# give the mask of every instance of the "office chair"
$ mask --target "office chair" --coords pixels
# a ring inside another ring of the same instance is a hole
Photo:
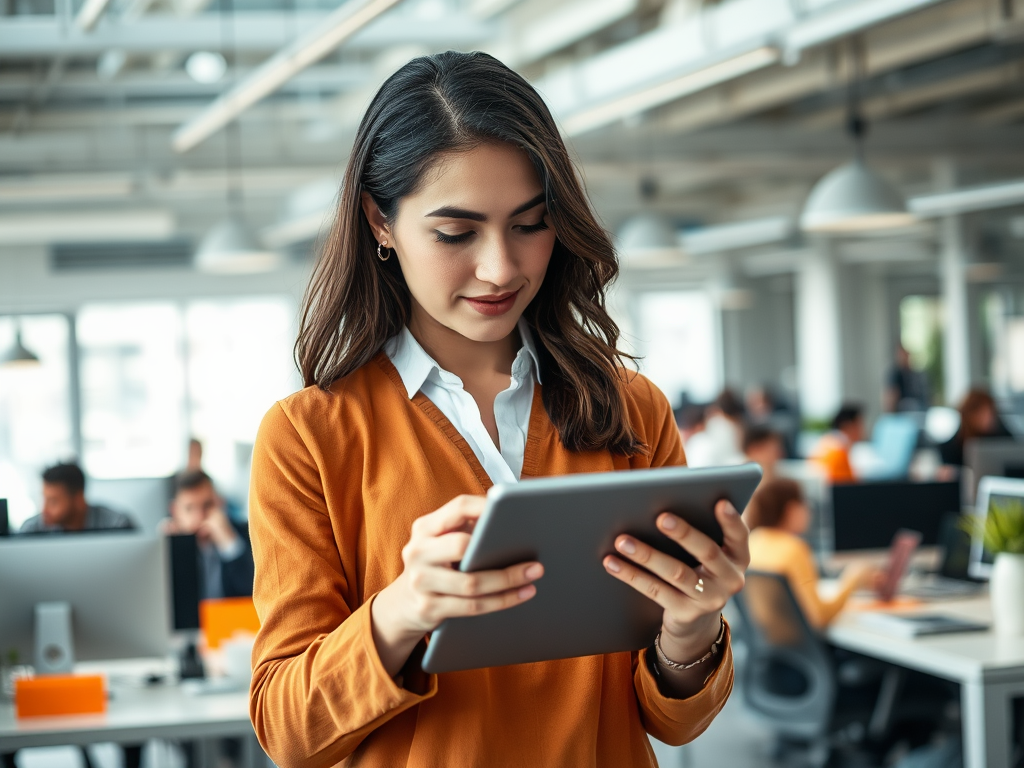
[[[873,751],[870,743],[884,737],[891,722],[897,689],[887,684],[888,671],[881,665],[853,660],[837,665],[831,650],[806,620],[785,577],[779,574],[748,570],[744,589],[733,598],[741,623],[736,636],[748,645],[745,662],[738,670],[741,695],[746,708],[777,735],[773,757],[781,758],[794,749],[806,752],[812,763],[820,765],[833,764],[836,758],[845,753]]]

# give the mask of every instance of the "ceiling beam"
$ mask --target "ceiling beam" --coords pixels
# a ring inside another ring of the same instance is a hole
[[[14,16],[0,17],[0,59],[48,58],[56,56],[98,56],[109,49],[120,49],[129,54],[151,54],[155,51],[191,52],[198,50],[222,51],[224,46],[223,26],[215,13],[183,18],[174,16],[150,14],[128,24],[113,18],[104,18],[88,35],[73,27],[69,28],[53,17]],[[496,23],[467,16],[451,14],[438,18],[420,18],[410,14],[397,14],[367,26],[346,43],[346,50],[376,53],[381,48],[408,44],[470,46],[492,39],[498,34]],[[307,11],[283,12],[240,12],[236,16],[232,47],[242,53],[272,53],[327,19],[328,13]]]

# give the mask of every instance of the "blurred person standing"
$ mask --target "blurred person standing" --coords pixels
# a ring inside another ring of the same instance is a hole
[[[699,456],[701,449],[701,443],[706,424],[704,406],[693,404],[688,404],[677,410],[674,415],[679,433],[689,463],[691,453],[696,452]]]
[[[857,479],[850,463],[850,450],[853,445],[864,440],[865,432],[863,409],[861,405],[854,403],[846,403],[841,406],[831,424],[831,431],[822,437],[809,459],[821,468],[828,480],[833,483],[852,483]]]
[[[688,466],[695,467],[724,466],[744,463],[745,459],[742,449],[742,438],[744,426],[744,412],[741,400],[731,389],[725,388],[707,409],[707,416],[704,431],[692,439],[693,448],[687,451]]]
[[[842,609],[856,589],[871,587],[877,576],[877,569],[860,565],[847,566],[840,577],[838,593],[828,599],[822,599],[818,592],[818,570],[812,551],[803,537],[810,527],[811,513],[798,483],[790,479],[777,478],[764,481],[755,492],[743,515],[744,519],[751,531],[749,540],[751,560],[749,569],[784,574],[808,623],[818,630],[828,625]]]
[[[895,351],[895,362],[887,378],[887,383],[884,395],[884,407],[887,412],[923,412],[930,406],[929,384],[925,373],[912,369],[910,353],[899,343]]]
[[[60,463],[46,469],[42,474],[42,488],[43,504],[41,513],[26,520],[20,528],[20,533],[69,533],[90,530],[133,530],[137,526],[129,516],[100,505],[90,505],[85,498],[85,475],[76,462]]]
[[[777,463],[785,458],[785,448],[782,436],[767,426],[755,424],[747,427],[744,432],[742,448],[745,458],[760,465],[764,473],[762,483],[774,477]]]
[[[969,439],[1004,438],[1013,436],[1000,417],[995,401],[988,391],[980,387],[971,389],[964,398],[959,406],[960,420],[960,427],[951,439],[938,447],[943,465],[960,466],[964,465],[964,446]]]
[[[170,506],[170,515],[160,529],[168,535],[183,534],[195,535],[198,543],[202,581],[201,595],[203,599],[251,596],[253,581],[253,558],[246,525],[235,522],[228,517],[224,500],[218,495],[211,478],[200,469],[183,471],[175,479],[175,494]]]

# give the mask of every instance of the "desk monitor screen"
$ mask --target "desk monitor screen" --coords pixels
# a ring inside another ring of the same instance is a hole
[[[976,515],[980,518],[986,518],[993,510],[1024,506],[1024,479],[1015,479],[1000,477],[984,477],[979,482]],[[990,576],[994,559],[993,553],[986,549],[980,536],[973,536],[968,574],[975,578],[986,579]]]
[[[0,498],[0,537],[5,537],[10,535],[10,527],[8,507],[8,500]]]
[[[973,502],[977,497],[975,493],[982,478],[991,476],[995,477],[1024,478],[1024,441],[1019,441],[1013,438],[987,438],[966,441],[964,452],[964,460],[974,484],[968,489],[971,495],[968,501]]]
[[[834,551],[887,548],[900,528],[921,532],[923,546],[938,545],[943,516],[950,512],[959,513],[961,506],[960,481],[940,483],[878,482],[833,486],[833,513]]]
[[[169,642],[166,544],[162,539],[136,535],[98,534],[88,536],[9,537],[0,542],[0,651],[6,657],[13,649],[23,662],[32,662],[34,651],[35,606],[40,603],[63,602],[70,604],[75,658],[79,660],[95,660],[160,657],[166,654]]]

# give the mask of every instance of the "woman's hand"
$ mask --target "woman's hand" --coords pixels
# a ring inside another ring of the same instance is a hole
[[[411,538],[401,552],[405,570],[396,580],[377,595],[371,609],[374,639],[380,657],[387,671],[393,676],[400,670],[419,641],[447,618],[485,614],[512,607],[532,598],[537,591],[532,583],[543,575],[543,566],[538,562],[522,563],[499,570],[461,573],[452,566],[462,559],[470,539],[470,532],[485,508],[485,497],[461,495],[441,508],[416,520],[412,526]]]
[[[664,607],[660,646],[668,660],[681,664],[688,664],[704,656],[718,637],[720,629],[720,613],[729,599],[743,587],[745,570],[749,562],[748,529],[730,502],[722,500],[716,505],[715,514],[725,535],[722,547],[677,516],[670,513],[662,513],[657,520],[658,529],[675,541],[701,563],[696,569],[627,535],[618,536],[614,544],[621,557],[609,555],[602,561],[609,573]],[[662,667],[661,671],[677,696],[686,697],[696,692],[721,657],[683,672]]]

